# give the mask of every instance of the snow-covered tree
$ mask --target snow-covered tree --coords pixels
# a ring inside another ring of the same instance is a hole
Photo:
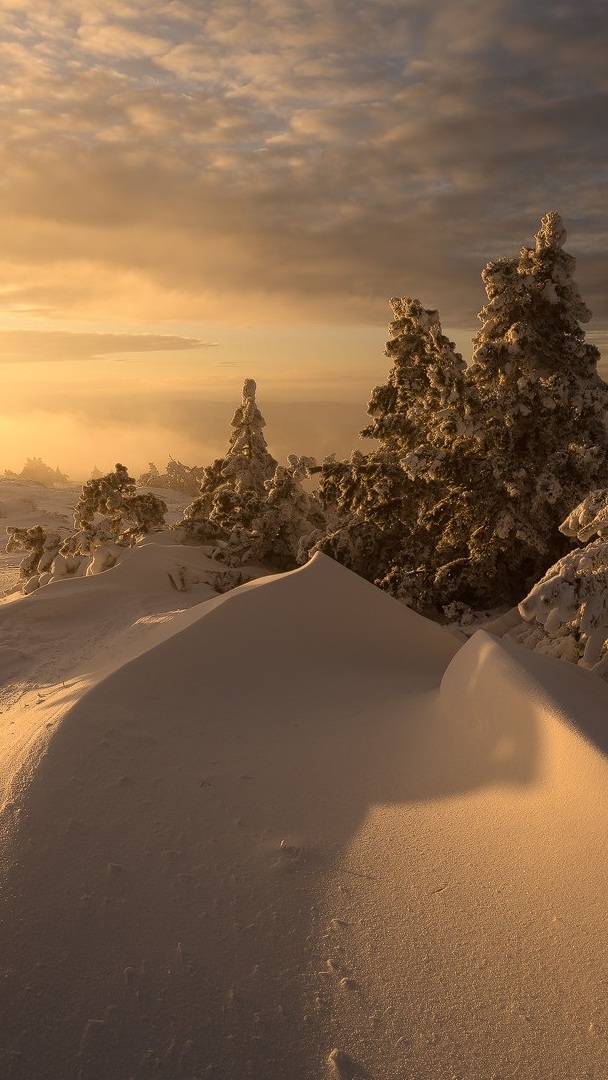
[[[373,420],[362,434],[377,439],[379,446],[366,455],[356,450],[348,461],[327,460],[321,468],[320,496],[343,520],[316,544],[420,610],[459,601],[484,606],[515,602],[568,547],[556,529],[568,510],[592,488],[608,484],[608,434],[605,421],[608,387],[597,374],[598,349],[586,342],[582,324],[590,318],[573,279],[574,259],[563,250],[565,231],[557,213],[544,216],[534,246],[488,264],[482,274],[489,301],[479,316],[482,326],[474,340],[473,363],[468,370],[441,331],[437,315],[408,298],[390,301],[395,316],[385,353],[393,362],[386,385],[374,388],[368,410]]]
[[[193,495],[199,491],[200,482],[204,471],[202,467],[190,467],[171,457],[162,475],[154,463],[150,462],[148,470],[139,477],[139,485],[177,491]]]
[[[325,525],[325,517],[316,495],[307,491],[302,483],[310,467],[315,464],[313,458],[290,455],[286,466],[277,465],[271,478],[265,482],[265,497],[260,502],[258,510],[249,527],[241,526],[234,529],[221,553],[222,561],[239,565],[249,562],[267,564],[279,570],[288,570],[297,566],[301,539]]]
[[[443,333],[437,311],[423,308],[420,301],[406,298],[391,298],[390,305],[394,318],[389,325],[390,338],[385,347],[385,354],[392,362],[387,383],[374,388],[367,410],[373,421],[362,431],[362,437],[378,439],[384,452],[393,451],[415,477],[421,469],[431,468],[434,458],[447,432],[449,439],[453,436],[453,417],[449,407],[462,395],[465,364],[454,345]]]
[[[368,409],[371,420],[361,437],[378,440],[378,446],[367,454],[355,450],[348,461],[326,460],[320,468],[319,495],[326,509],[338,516],[338,523],[312,550],[323,550],[370,579],[375,580],[417,607],[428,604],[427,576],[419,568],[426,565],[437,544],[436,512],[443,500],[466,409],[464,394],[464,362],[442,330],[437,311],[423,308],[420,301],[404,297],[390,300],[393,316],[384,353],[392,362],[386,385],[374,387]]]
[[[576,538],[587,545],[570,552],[549,568],[519,605],[520,615],[532,626],[514,631],[513,636],[523,644],[542,652],[569,660],[608,678],[608,489],[600,489],[590,493],[572,512],[559,528],[565,536]]]
[[[152,462],[148,462],[148,470],[139,476],[139,484],[146,486],[159,486],[161,482],[161,474],[157,466]]]
[[[485,604],[514,600],[568,548],[557,529],[568,510],[592,488],[608,483],[608,434],[605,421],[608,387],[597,374],[598,349],[586,341],[582,324],[591,318],[573,279],[575,260],[563,250],[565,232],[559,215],[550,212],[543,219],[533,247],[524,247],[519,256],[488,263],[482,274],[489,302],[480,313],[482,327],[474,339],[473,363],[466,373],[470,414],[467,435],[460,448],[464,484],[475,495],[455,515],[453,528],[470,536],[467,556],[458,569],[461,585],[475,599]]]
[[[28,527],[7,527],[8,539],[6,545],[6,551],[10,553],[23,551],[28,552],[20,565],[20,576],[24,581],[23,591],[27,593],[33,591],[39,584],[38,576],[49,572],[53,561],[59,550],[64,538],[58,531],[48,531],[39,525]]]
[[[7,551],[25,550],[28,554],[21,567],[21,576],[27,578],[23,591],[28,593],[52,580],[71,575],[99,573],[115,564],[122,548],[131,546],[148,533],[163,528],[167,504],[151,493],[136,494],[135,482],[124,465],[118,463],[113,472],[88,481],[84,486],[74,509],[74,533],[47,532],[41,525],[30,528],[6,528],[9,537],[6,547]]]
[[[265,421],[256,403],[256,382],[248,378],[244,384],[241,404],[237,409],[231,422],[233,432],[226,455],[203,469],[199,494],[186,510],[178,527],[183,529],[187,538],[203,542],[213,542],[219,539],[227,539],[234,530],[250,530],[266,496],[265,484],[273,476],[277,463],[268,450],[263,431]]]
[[[8,479],[20,479],[37,483],[47,487],[52,487],[69,483],[68,477],[57,468],[53,469],[44,463],[42,459],[38,457],[27,458],[24,467],[19,474],[6,470],[4,476]]]
[[[126,467],[118,462],[113,472],[87,482],[84,486],[74,509],[74,525],[77,533],[70,540],[71,550],[79,554],[88,555],[102,544],[114,544],[120,547],[129,547],[149,532],[163,528],[167,506],[162,500],[151,493],[136,494],[135,480],[129,475]]]

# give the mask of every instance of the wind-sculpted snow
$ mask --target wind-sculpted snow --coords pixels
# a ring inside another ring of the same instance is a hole
[[[447,667],[441,683],[441,693],[445,709],[454,724],[460,725],[462,731],[476,729],[491,747],[490,755],[499,768],[504,767],[506,779],[527,782],[533,777],[538,751],[538,729],[546,724],[564,724],[577,730],[608,754],[608,690],[599,679],[563,662],[531,652],[506,640],[500,640],[479,629]]]
[[[0,1001],[1,1065],[12,1080],[189,1080],[193,1077],[319,1080],[326,1076],[387,1080],[524,1076],[553,1080],[608,1073],[604,988],[607,971],[598,942],[606,889],[603,850],[608,829],[608,770],[600,731],[608,710],[608,688],[588,674],[477,633],[466,645],[322,555],[295,572],[250,583],[174,617],[172,635],[148,648],[54,712],[43,754],[23,760],[4,813],[2,964],[6,976]],[[130,556],[139,587],[162,553],[144,555],[148,569],[135,573],[143,548]],[[40,592],[68,599],[74,591],[59,583]]]

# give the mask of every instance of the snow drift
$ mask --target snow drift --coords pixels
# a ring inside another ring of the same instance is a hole
[[[464,644],[320,554],[299,571],[249,584],[185,612],[172,623],[177,632],[135,656],[62,705],[59,691],[50,725],[13,769],[3,820],[3,967],[7,974],[0,1006],[3,1074],[25,1080],[219,1077],[304,1080],[330,1075],[381,1080],[530,1076],[562,1079],[606,1074],[608,1021],[602,1001],[606,972],[601,948],[608,818],[605,723],[608,716],[608,687],[587,673],[478,633]]]

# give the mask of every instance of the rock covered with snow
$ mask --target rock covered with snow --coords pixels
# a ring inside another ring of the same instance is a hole
[[[511,635],[529,647],[583,666],[600,675],[608,676],[608,490],[600,489],[590,493],[570,514],[560,527],[563,533],[588,543],[564,556],[545,573],[518,606],[523,619],[532,624],[530,628],[516,629]]]

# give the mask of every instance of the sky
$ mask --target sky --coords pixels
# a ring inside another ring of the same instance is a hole
[[[20,469],[26,456],[40,456],[77,479],[121,459],[136,474],[152,459],[162,467],[170,456],[203,465],[225,448],[244,377],[254,377],[273,453],[347,453],[356,444],[372,386],[385,380],[389,364],[383,354],[391,296],[413,296],[440,311],[443,327],[467,358],[484,298],[480,272],[487,261],[531,244],[542,214],[557,209],[568,231],[567,250],[577,258],[576,280],[594,315],[587,334],[603,349],[608,373],[608,126],[607,7],[602,0],[258,0],[0,0],[0,98],[2,247],[0,251],[0,468]]]

